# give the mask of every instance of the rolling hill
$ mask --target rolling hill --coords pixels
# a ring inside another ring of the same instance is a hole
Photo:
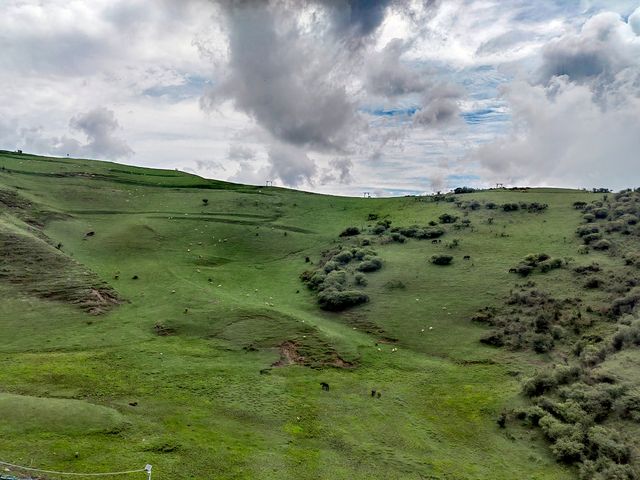
[[[332,197],[272,187],[254,187],[204,179],[178,171],[146,169],[104,162],[0,152],[0,460],[64,471],[114,471],[151,463],[158,478],[363,479],[510,479],[631,478],[639,472],[640,405],[636,316],[638,260],[638,192],[618,194],[561,189],[501,189],[435,196],[370,199]]]

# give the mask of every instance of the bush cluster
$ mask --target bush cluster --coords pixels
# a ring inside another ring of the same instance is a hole
[[[436,254],[438,255],[434,255],[430,258],[430,262],[436,265],[448,265],[452,263],[453,259],[454,258],[450,255]]]
[[[559,258],[551,258],[547,253],[539,253],[537,254],[530,254],[525,257],[514,267],[510,269],[510,273],[517,273],[522,276],[525,277],[537,270],[542,273],[546,273],[552,270],[560,268],[567,262]]]
[[[376,253],[368,249],[355,247],[350,249],[340,247],[322,252],[321,258],[315,268],[301,273],[300,278],[309,288],[317,293],[317,301],[321,308],[332,311],[340,311],[367,302],[370,298],[357,287],[365,287],[368,282],[366,276],[363,272],[372,272],[378,270],[382,267],[382,261],[376,257]]]

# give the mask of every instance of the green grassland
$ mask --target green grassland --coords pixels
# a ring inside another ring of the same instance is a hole
[[[4,247],[0,284],[0,460],[64,471],[112,471],[153,464],[156,478],[365,479],[576,479],[576,470],[555,461],[541,433],[515,424],[503,430],[495,422],[501,411],[525,404],[520,383],[549,360],[550,355],[493,348],[478,342],[488,329],[469,320],[480,308],[500,303],[521,279],[507,271],[527,254],[540,252],[579,263],[579,240],[574,234],[581,217],[572,204],[602,197],[598,194],[562,189],[491,190],[458,196],[483,202],[537,202],[549,204],[543,213],[478,210],[467,213],[473,228],[447,230],[440,243],[411,239],[404,243],[372,244],[384,268],[367,276],[369,303],[338,313],[320,310],[313,293],[300,280],[301,273],[320,260],[322,251],[341,245],[355,245],[363,237],[338,237],[348,225],[367,231],[371,213],[396,225],[424,224],[444,213],[465,214],[452,203],[413,197],[381,199],[338,198],[276,188],[254,187],[214,181],[175,171],[154,170],[101,162],[10,154],[0,153],[0,192],[0,237],[22,242],[22,249]],[[587,295],[568,268],[533,276],[538,287],[570,297]],[[309,361],[307,365],[277,365],[284,342],[293,342]],[[604,252],[591,252],[588,260],[615,267],[620,261]],[[453,264],[443,267],[428,262],[433,254],[452,254]],[[601,366],[616,369],[616,362],[639,363],[631,353]],[[320,381],[330,384],[330,392],[321,390]],[[372,388],[382,393],[380,398],[371,398]],[[455,237],[459,247],[446,246]]]

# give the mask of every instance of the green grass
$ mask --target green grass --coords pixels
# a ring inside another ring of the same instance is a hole
[[[497,428],[496,419],[501,410],[521,404],[519,379],[533,372],[545,359],[534,354],[499,351],[478,343],[485,330],[468,320],[479,308],[500,302],[519,279],[506,271],[528,253],[546,252],[555,257],[578,257],[574,231],[581,215],[571,207],[575,200],[590,201],[596,195],[572,190],[536,189],[527,192],[489,191],[463,195],[466,200],[548,202],[549,210],[541,214],[479,210],[469,214],[475,230],[448,231],[440,245],[426,240],[373,246],[384,263],[382,271],[368,274],[370,303],[342,313],[323,312],[299,279],[307,255],[316,263],[322,251],[338,244],[340,231],[351,225],[367,230],[369,212],[390,218],[394,225],[425,224],[446,212],[463,215],[452,203],[420,202],[414,198],[366,199],[330,197],[274,188],[251,187],[206,180],[180,172],[152,170],[109,163],[0,153],[0,189],[15,192],[42,210],[53,212],[43,231],[53,243],[62,243],[61,252],[113,287],[126,301],[103,315],[91,316],[72,304],[43,298],[11,282],[0,282],[0,460],[68,471],[120,470],[152,463],[158,478],[363,479],[379,478],[436,479],[575,479],[576,471],[556,464],[537,430]],[[280,359],[279,344],[292,339],[319,363],[336,355],[357,365],[350,369],[286,366],[259,373]],[[541,288],[560,289],[568,296],[582,292],[566,269],[532,277]],[[26,228],[14,210],[0,206],[2,228]],[[453,254],[453,264],[442,267],[428,263],[435,253]],[[371,325],[398,340],[395,344],[379,343],[380,336],[366,333]],[[171,328],[172,335],[157,336],[155,325]],[[615,262],[603,254],[589,254],[604,264]],[[444,245],[454,237],[461,241],[455,250]],[[405,288],[387,288],[393,281],[403,282]],[[319,382],[329,382],[330,392],[322,392]],[[370,397],[371,388],[383,393],[380,399]]]

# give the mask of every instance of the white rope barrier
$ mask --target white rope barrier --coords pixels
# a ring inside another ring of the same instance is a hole
[[[151,478],[152,465],[148,464],[143,468],[134,470],[115,472],[93,473],[86,473],[64,472],[40,469],[36,468],[22,466],[2,461],[0,461],[0,465],[3,465],[21,470],[29,471],[33,472],[67,476],[108,476],[123,475],[137,473],[146,473],[148,480],[152,479]]]

